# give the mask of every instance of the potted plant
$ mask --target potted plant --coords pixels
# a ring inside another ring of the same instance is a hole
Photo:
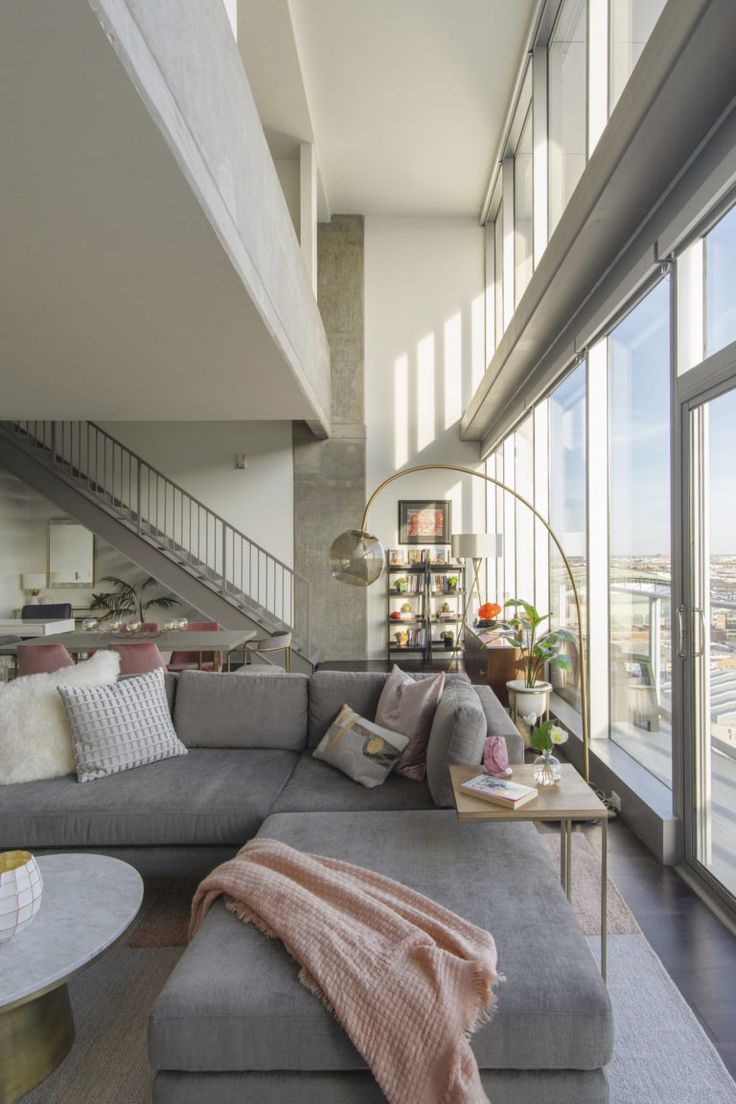
[[[510,641],[512,645],[520,651],[523,674],[523,678],[507,681],[507,687],[513,695],[515,710],[527,724],[533,725],[544,712],[548,695],[553,687],[542,678],[546,664],[565,670],[572,670],[572,663],[570,657],[559,652],[564,641],[575,642],[574,636],[566,630],[545,631],[540,628],[551,615],[540,615],[532,604],[520,599],[511,599],[504,605],[514,611],[514,616],[506,618],[500,635]]]
[[[534,728],[531,734],[531,746],[541,753],[534,762],[534,780],[537,785],[549,786],[559,782],[561,775],[561,765],[559,761],[552,753],[555,748],[567,741],[568,733],[553,721],[547,720]]]
[[[150,576],[138,587],[119,578],[106,576],[101,581],[113,584],[114,589],[110,592],[101,594],[93,594],[90,609],[105,611],[101,618],[102,621],[119,620],[128,617],[143,623],[146,619],[145,614],[151,608],[169,609],[180,604],[177,598],[164,595],[147,599],[145,592],[159,585],[156,579]]]
[[[456,592],[458,587],[459,577],[458,575],[449,575],[447,578],[447,582],[448,592]]]

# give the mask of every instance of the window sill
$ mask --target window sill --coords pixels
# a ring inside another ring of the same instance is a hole
[[[672,811],[672,791],[611,740],[598,739],[591,741],[589,749],[591,781],[607,793],[615,790],[621,801],[621,817],[654,853],[661,862],[669,865],[679,862],[677,820]],[[580,770],[582,766],[582,733],[580,716],[567,702],[553,694],[551,700],[551,710],[575,738],[564,747],[567,755]]]

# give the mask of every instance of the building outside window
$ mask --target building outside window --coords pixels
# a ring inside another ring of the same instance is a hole
[[[534,515],[524,504],[516,502],[516,597],[535,603]],[[514,435],[515,441],[515,489],[530,502],[534,503],[534,419],[531,413],[519,427]]]
[[[668,278],[660,282],[611,333],[608,340],[609,390],[609,665],[611,738],[667,785],[671,787],[671,698],[672,694],[670,468],[670,291]]]
[[[609,0],[609,114],[613,110],[646,44],[665,5],[666,0]]]
[[[548,48],[548,109],[549,235],[553,232],[585,167],[587,134],[586,120],[587,104],[587,0],[564,0]]]
[[[586,365],[582,363],[568,374],[548,398],[549,508],[549,522],[558,535],[571,564],[580,594],[585,618],[587,553],[586,458]],[[550,541],[549,554],[549,586],[551,625],[577,631],[576,611],[565,565],[554,545]],[[572,672],[552,671],[552,681],[558,695],[580,712],[580,686],[577,656],[573,656]]]

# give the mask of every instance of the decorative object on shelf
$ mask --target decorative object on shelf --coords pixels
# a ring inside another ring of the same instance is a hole
[[[547,711],[552,685],[539,677],[544,673],[545,664],[569,671],[573,665],[569,656],[561,654],[560,648],[563,641],[574,641],[572,634],[562,629],[539,636],[540,627],[551,615],[540,615],[532,604],[520,599],[511,599],[504,604],[516,612],[514,616],[504,621],[500,635],[510,641],[513,646],[521,651],[524,675],[523,680],[513,680],[507,684],[514,696],[514,711],[531,727]]]
[[[569,581],[574,600],[578,638],[576,642],[579,654],[578,670],[580,682],[581,712],[583,747],[583,777],[589,783],[589,724],[587,698],[587,682],[582,610],[579,592],[570,561],[557,534],[539,510],[525,497],[499,480],[487,474],[462,465],[436,463],[411,466],[394,473],[381,482],[371,494],[364,507],[360,530],[352,531],[352,545],[358,550],[356,538],[360,539],[360,548],[370,547],[376,555],[380,552],[380,565],[372,578],[367,579],[362,555],[344,558],[336,562],[333,556],[333,550],[337,546],[344,549],[344,537],[351,535],[343,533],[335,539],[330,551],[330,566],[334,577],[355,586],[367,586],[379,577],[383,569],[383,548],[377,538],[366,531],[368,515],[373,502],[383,489],[398,479],[421,472],[434,471],[445,471],[480,479],[512,497],[530,510],[548,534],[563,562]]]
[[[443,642],[444,647],[448,649],[452,647],[454,642],[454,633],[448,631],[444,631],[440,633],[440,637]]]
[[[29,851],[16,850],[0,853],[0,944],[4,943],[27,927],[36,915],[40,907],[43,888],[43,880],[36,860]]]
[[[447,545],[449,541],[451,503],[443,500],[419,501],[401,500],[399,504],[399,540],[401,544]]]
[[[508,763],[508,749],[505,739],[498,735],[490,735],[485,739],[483,755],[483,762],[485,773],[503,777],[511,777],[512,771]]]
[[[502,611],[502,607],[496,603],[486,602],[478,608],[476,626],[479,628],[490,628],[494,627],[498,616]]]
[[[391,611],[389,616],[393,620],[400,620],[401,616],[400,611],[398,610],[394,610],[392,611]]]
[[[406,602],[400,608],[400,614],[407,619],[414,619],[415,613],[410,603]]]
[[[408,644],[409,635],[407,631],[403,630],[395,633],[394,637],[398,646],[401,647],[406,647]]]
[[[552,753],[556,747],[566,742],[568,738],[568,733],[553,721],[547,720],[533,729],[531,736],[532,747],[541,752],[534,762],[534,774],[535,782],[541,786],[549,786],[557,784],[561,777],[561,763]]]
[[[402,593],[408,591],[408,580],[404,577],[400,577],[394,581],[394,589],[398,592]]]
[[[177,598],[167,595],[161,595],[146,599],[146,592],[159,586],[158,581],[149,575],[139,587],[118,577],[106,576],[100,581],[112,584],[114,588],[111,592],[100,594],[93,594],[90,606],[90,610],[105,610],[100,620],[109,622],[109,627],[118,632],[123,623],[123,618],[130,618],[142,622],[146,620],[146,611],[152,608],[169,609],[180,604]]]
[[[448,592],[451,593],[456,592],[458,588],[459,576],[455,575],[450,575],[447,579]]]
[[[47,578],[45,573],[31,572],[22,574],[21,579],[22,589],[31,596],[26,604],[33,605],[40,605],[39,592],[47,587]]]
[[[91,632],[97,630],[99,624],[97,618],[87,618],[83,620],[82,625],[83,630]]]

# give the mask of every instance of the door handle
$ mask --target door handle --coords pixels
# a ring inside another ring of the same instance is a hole
[[[706,624],[703,609],[700,607],[693,607],[693,613],[697,613],[700,624],[699,641],[699,647],[693,650],[693,658],[700,658],[704,655],[706,636]]]
[[[678,634],[678,638],[677,657],[683,659],[687,659],[685,620],[686,606],[680,605],[677,610]]]

